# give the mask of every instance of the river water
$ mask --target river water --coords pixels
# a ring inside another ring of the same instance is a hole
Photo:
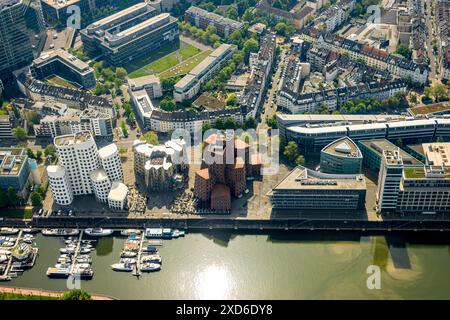
[[[291,233],[255,234],[250,235],[216,232],[210,234],[192,233],[183,238],[164,241],[160,251],[163,262],[161,272],[144,274],[138,279],[131,274],[111,271],[110,264],[118,262],[125,238],[113,237],[99,239],[95,250],[91,255],[93,259],[94,279],[81,282],[81,288],[91,293],[103,294],[122,299],[450,299],[450,238],[444,233],[424,234],[379,235],[375,236],[347,233],[310,233],[298,235]],[[35,266],[18,278],[0,285],[63,291],[68,290],[67,279],[48,279],[45,273],[48,267],[56,263],[59,248],[64,246],[62,238],[45,237],[39,234],[36,238],[36,243],[39,248],[39,256]],[[372,265],[378,266],[381,271],[381,289],[368,289],[367,284],[368,277],[367,268]]]

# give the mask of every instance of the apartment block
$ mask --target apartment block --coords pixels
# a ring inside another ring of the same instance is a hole
[[[234,31],[239,30],[243,30],[244,24],[240,22],[236,21],[208,11],[194,6],[191,6],[185,13],[185,21],[196,27],[205,30],[209,25],[213,25],[217,30],[218,35],[222,37],[227,37]]]

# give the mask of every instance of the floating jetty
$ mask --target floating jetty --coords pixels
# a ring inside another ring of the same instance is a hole
[[[4,232],[9,234],[14,235],[18,233],[17,238],[14,239],[12,247],[8,244],[12,241],[5,242],[9,245],[0,247],[0,250],[5,254],[3,255],[7,257],[6,264],[4,263],[0,264],[0,281],[7,281],[11,280],[16,277],[20,276],[24,271],[34,266],[38,255],[38,248],[31,246],[30,241],[24,242],[23,231],[9,228],[3,228]],[[27,239],[30,240],[31,239],[28,235]]]

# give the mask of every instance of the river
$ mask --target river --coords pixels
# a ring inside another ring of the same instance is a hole
[[[450,299],[450,240],[447,233],[424,234],[420,233],[370,236],[350,233],[308,233],[301,235],[291,233],[253,234],[236,234],[224,232],[207,233],[192,233],[183,238],[164,241],[160,251],[163,262],[161,271],[142,275],[139,279],[129,273],[114,272],[109,268],[112,263],[118,262],[125,238],[113,237],[99,239],[95,251],[91,254],[95,273],[93,280],[81,282],[81,288],[91,293],[102,294],[121,299]],[[64,246],[62,238],[45,237],[39,234],[36,238],[36,243],[39,248],[39,256],[35,266],[18,278],[0,285],[63,291],[68,290],[66,279],[48,279],[45,273],[48,267],[56,263],[59,248]],[[366,282],[369,276],[366,269],[371,265],[377,265],[381,271],[381,289],[368,289]]]

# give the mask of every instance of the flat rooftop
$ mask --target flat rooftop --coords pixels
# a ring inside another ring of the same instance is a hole
[[[93,70],[87,63],[82,61],[71,54],[62,49],[58,49],[56,50],[52,50],[43,52],[40,56],[33,61],[33,64],[38,67],[53,61],[57,59],[63,63],[67,64],[71,67],[74,68],[80,72],[83,73],[91,71],[93,72]]]
[[[128,36],[148,27],[153,27],[151,26],[157,27],[162,23],[166,21],[169,22],[170,14],[166,13],[163,13],[159,15],[151,18],[136,25],[130,28],[116,34],[114,36],[119,38]]]
[[[290,172],[288,176],[281,181],[277,186],[273,188],[273,191],[288,191],[318,189],[329,190],[366,190],[366,182],[364,176],[360,174],[356,175],[347,175],[327,174],[314,171],[298,165],[294,170]]]
[[[65,146],[82,143],[93,139],[91,133],[86,131],[87,132],[80,132],[73,134],[58,136],[54,138],[54,144],[58,146]]]
[[[118,21],[122,22],[123,18],[130,14],[135,13],[143,12],[143,9],[147,7],[147,3],[146,2],[142,2],[134,5],[111,15],[95,22],[88,26],[88,29],[97,29],[102,27],[103,26],[107,26],[107,28],[111,27],[112,23],[118,20]],[[45,0],[48,1],[50,0]]]
[[[322,151],[323,152],[337,156],[341,157],[362,158],[362,156],[361,152],[356,144],[351,139],[347,137],[343,137],[343,138],[337,140],[331,143],[325,147]]]
[[[399,151],[399,155],[401,156],[404,165],[423,165],[423,163],[418,160],[405,151],[389,141],[385,139],[375,139],[371,140],[363,140],[359,142],[374,152],[382,158],[384,151],[394,152]]]
[[[450,166],[450,143],[427,143],[423,144],[423,150],[424,150],[428,165],[437,166]]]
[[[81,1],[82,0],[40,0],[44,3],[56,9],[64,8],[71,5],[75,4]]]
[[[5,176],[17,176],[20,172],[23,166],[27,160],[25,149],[17,148],[0,148],[0,177]]]

